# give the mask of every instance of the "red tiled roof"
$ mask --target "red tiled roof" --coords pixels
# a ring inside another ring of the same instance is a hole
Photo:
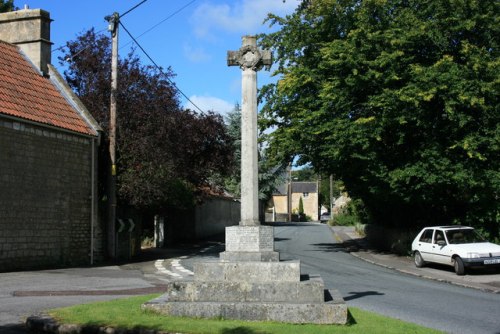
[[[21,118],[84,134],[95,135],[95,131],[84,119],[79,113],[64,97],[61,93],[48,78],[44,77],[34,69],[33,65],[22,55],[17,46],[4,42],[0,41],[0,114],[4,114]]]

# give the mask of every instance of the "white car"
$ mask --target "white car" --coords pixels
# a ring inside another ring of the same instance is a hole
[[[424,266],[428,262],[443,264],[453,266],[457,275],[464,275],[467,267],[479,267],[500,265],[500,245],[495,244],[488,242],[477,233],[472,227],[456,226],[437,226],[435,227],[426,227],[417,235],[412,244],[412,252],[414,256],[415,265],[420,268]]]

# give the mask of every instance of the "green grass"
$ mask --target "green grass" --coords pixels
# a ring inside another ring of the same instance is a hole
[[[97,303],[85,304],[51,310],[49,314],[62,323],[71,324],[81,324],[127,328],[145,328],[179,333],[194,334],[207,334],[211,333],[226,334],[291,334],[298,333],[303,334],[342,333],[382,333],[386,334],[395,333],[440,333],[440,332],[409,323],[354,308],[349,308],[349,324],[344,326],[338,325],[297,325],[268,322],[255,322],[213,319],[198,319],[163,316],[148,312],[140,311],[141,304],[154,298],[159,295],[142,296]]]

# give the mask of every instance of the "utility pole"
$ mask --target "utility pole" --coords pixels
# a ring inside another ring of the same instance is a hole
[[[290,161],[287,169],[288,175],[288,181],[287,196],[288,218],[288,222],[291,222],[292,220],[292,174],[291,172],[292,168],[291,163]]]
[[[116,237],[116,209],[117,205],[116,186],[116,110],[116,101],[118,81],[118,36],[119,14],[115,11],[112,15],[104,17],[109,23],[108,29],[111,33],[112,38],[111,81],[110,110],[109,133],[109,148],[111,167],[110,173],[109,194],[109,210],[107,231],[108,233],[108,243],[107,248],[109,257],[112,259],[116,259],[116,250],[117,246]]]
[[[329,180],[330,186],[329,184],[330,192],[330,218],[334,217],[333,216],[333,204],[334,206],[333,199],[333,175],[331,174],[329,178]]]

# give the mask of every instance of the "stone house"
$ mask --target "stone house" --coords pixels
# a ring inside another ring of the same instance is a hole
[[[50,19],[49,13],[39,9],[18,11],[0,14],[0,271],[4,271],[59,266],[92,264],[103,257],[105,237],[97,218],[97,152],[101,128],[51,64]]]
[[[310,217],[313,220],[319,220],[319,203],[318,182],[291,182],[291,197],[288,196],[289,190],[289,184],[284,184],[276,189],[276,190],[272,197],[272,204],[270,205],[273,211],[272,221],[287,221],[289,214],[289,207],[292,213],[298,213],[300,198],[302,198],[303,206],[305,215]]]

